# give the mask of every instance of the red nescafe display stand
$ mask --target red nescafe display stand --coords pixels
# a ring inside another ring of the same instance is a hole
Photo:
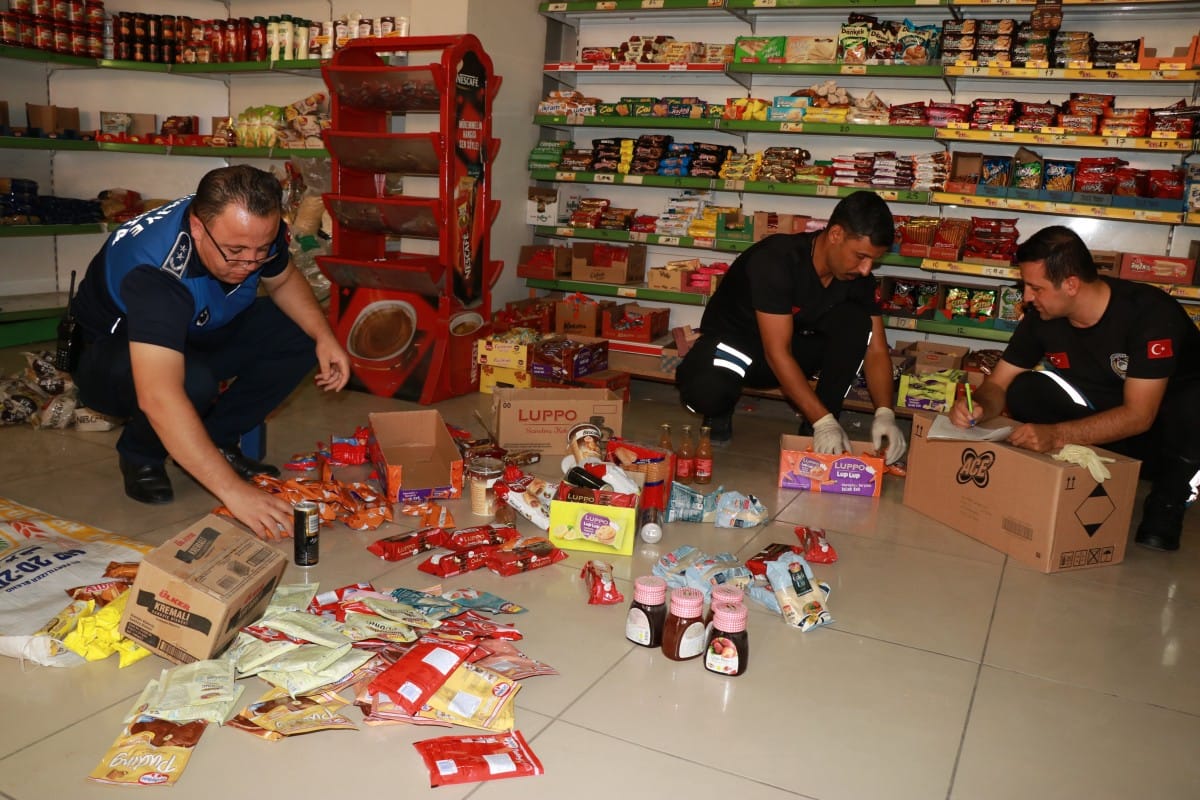
[[[323,197],[333,220],[333,253],[318,258],[319,266],[332,283],[330,323],[351,356],[353,384],[374,394],[430,403],[478,389],[478,373],[473,357],[475,341],[489,332],[492,291],[503,265],[490,260],[490,229],[500,205],[491,199],[491,165],[500,143],[491,136],[491,106],[501,82],[476,36],[355,38],[321,69],[332,98],[331,128],[323,133],[332,160],[332,191]],[[436,185],[436,193],[410,193],[410,184]],[[393,64],[396,55],[405,55],[402,66]],[[408,132],[409,127],[435,130]]]

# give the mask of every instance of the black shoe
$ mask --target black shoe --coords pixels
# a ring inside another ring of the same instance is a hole
[[[124,480],[125,492],[130,498],[142,503],[151,504],[166,504],[172,502],[174,498],[172,487],[163,464],[147,464],[139,466],[128,462],[123,457],[118,460]]]
[[[1150,491],[1143,504],[1143,516],[1135,537],[1135,542],[1140,546],[1159,551],[1174,551],[1179,549],[1184,515],[1191,492],[1191,482],[1200,469],[1200,461],[1172,456],[1163,459]]]
[[[710,428],[710,442],[717,444],[729,442],[732,438],[732,414],[716,417],[704,417],[702,425]]]
[[[260,474],[266,474],[272,477],[279,477],[281,473],[278,467],[252,459],[244,455],[236,445],[225,447],[217,447],[219,451],[242,480],[249,480],[254,476]]]

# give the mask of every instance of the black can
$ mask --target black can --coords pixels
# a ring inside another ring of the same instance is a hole
[[[295,563],[300,566],[311,566],[317,564],[319,560],[319,532],[320,520],[317,503],[310,501],[302,501],[294,505],[294,528],[293,532],[294,544]]]

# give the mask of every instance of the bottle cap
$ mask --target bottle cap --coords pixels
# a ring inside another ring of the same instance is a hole
[[[714,616],[713,623],[714,629],[727,633],[737,633],[745,630],[748,612],[744,604],[718,603],[713,606]]]
[[[672,590],[670,600],[670,613],[676,617],[685,618],[697,618],[701,616],[704,598],[703,593],[696,589],[684,587]]]
[[[744,603],[744,592],[739,588],[735,586],[727,584],[722,584],[713,588],[711,596],[711,602],[715,605],[721,603],[741,604]]]
[[[648,605],[659,605],[664,603],[666,599],[667,589],[666,581],[656,576],[642,576],[635,580],[634,600]]]

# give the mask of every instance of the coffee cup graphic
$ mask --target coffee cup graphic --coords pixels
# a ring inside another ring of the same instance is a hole
[[[474,333],[482,327],[484,321],[482,315],[476,312],[465,312],[454,317],[450,322],[450,331],[453,336],[468,336]]]
[[[417,326],[417,315],[413,306],[407,302],[399,300],[379,300],[366,305],[359,313],[351,327],[347,339],[347,349],[352,357],[367,366],[386,367],[399,360],[413,342]]]

